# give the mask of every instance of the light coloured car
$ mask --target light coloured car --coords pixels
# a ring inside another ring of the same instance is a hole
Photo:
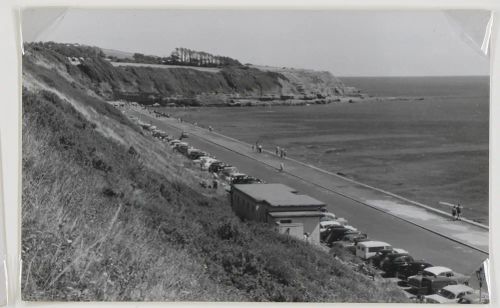
[[[367,259],[376,255],[378,251],[392,249],[391,245],[385,242],[379,241],[364,241],[366,242],[361,242],[357,243],[356,248],[356,256],[366,260]]]
[[[211,157],[207,155],[209,154],[201,156],[197,159],[193,160],[193,163],[198,164],[201,166],[203,160],[206,159],[210,158]]]
[[[441,266],[433,266],[424,269],[420,275],[415,275],[408,278],[408,285],[414,288],[425,294],[431,294],[449,285],[467,284],[470,277],[453,271],[449,268]]]
[[[460,298],[457,302],[457,303],[462,304],[489,304],[490,301],[487,292],[484,292],[480,294],[478,290],[474,290],[476,291],[472,294],[468,294]]]
[[[400,248],[393,248],[394,253],[401,254],[408,254],[409,252],[407,250]]]
[[[202,170],[208,170],[209,166],[214,162],[217,162],[218,160],[214,158],[210,157],[207,157],[200,160],[200,163]]]
[[[322,217],[320,219],[321,221],[336,220],[336,215],[330,212],[324,212],[323,214],[322,212]]]
[[[467,295],[471,295],[475,292],[471,287],[461,284],[455,285],[449,285],[441,289],[435,294],[425,296],[425,303],[432,303],[447,304],[458,303],[459,299]]]

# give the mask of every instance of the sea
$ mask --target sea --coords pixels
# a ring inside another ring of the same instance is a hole
[[[204,126],[210,125],[219,132],[252,144],[258,140],[263,146],[273,149],[276,145],[286,149],[289,156],[333,172],[339,172],[352,179],[390,191],[416,201],[444,210],[450,210],[439,202],[462,203],[465,217],[484,223],[488,223],[489,153],[489,77],[344,77],[340,79],[347,85],[356,87],[366,94],[379,99],[323,105],[248,107],[230,107],[170,108],[167,112]]]
[[[339,77],[347,86],[352,86],[357,88],[368,95],[380,97],[397,96],[424,97],[442,96],[449,97],[489,97],[489,76],[426,76],[424,77]]]

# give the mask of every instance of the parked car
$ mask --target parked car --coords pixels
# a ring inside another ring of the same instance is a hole
[[[325,244],[330,245],[334,242],[340,240],[341,237],[348,233],[350,233],[354,232],[353,230],[349,229],[344,226],[340,225],[334,225],[330,226],[324,231],[320,233],[320,240],[324,242]]]
[[[350,250],[353,253],[355,253],[355,246],[360,242],[367,241],[369,240],[367,234],[359,232],[360,231],[353,231],[353,233],[348,233],[342,236],[339,241],[336,241],[331,244],[332,247],[338,247]]]
[[[471,294],[467,294],[459,299],[456,303],[463,304],[489,304],[489,297],[487,293],[486,292],[480,295],[478,291]]]
[[[227,181],[230,182],[231,180],[231,176],[239,173],[237,168],[236,167],[227,165],[228,166],[224,166],[220,171],[221,177]]]
[[[459,273],[454,272],[450,269],[446,267],[440,266],[432,266],[424,269],[420,275],[416,275],[408,277],[408,284],[415,289],[419,291],[420,294],[431,294],[444,287],[450,285],[463,284],[467,285],[470,277]]]
[[[386,249],[379,251],[373,256],[369,258],[368,257],[368,262],[372,265],[376,267],[380,268],[381,263],[388,255],[400,253],[400,254],[407,253],[407,251],[403,249],[397,248],[389,248],[391,249]]]
[[[172,139],[174,140],[169,141],[169,143],[171,146],[175,146],[177,144],[181,142],[181,141],[177,139]]]
[[[446,286],[441,289],[435,294],[425,296],[425,302],[428,303],[449,304],[456,303],[462,298],[467,295],[471,295],[475,292],[471,287],[461,284],[451,285]]]
[[[342,227],[342,225],[338,222],[334,220],[321,220],[320,218],[320,233],[327,231],[329,228],[333,226]]]
[[[176,143],[175,149],[182,154],[186,155],[190,147],[189,146],[187,143],[182,142],[177,144]]]
[[[258,184],[263,182],[259,179],[251,176],[245,175],[247,176],[233,176],[232,179],[231,184],[235,185],[238,184]]]
[[[206,156],[207,153],[204,152],[199,150],[193,150],[188,152],[188,158],[194,160],[196,160],[203,156]]]
[[[320,219],[320,221],[323,221],[336,220],[336,215],[330,212],[325,212],[323,213],[322,214],[322,215]]]
[[[225,167],[227,165],[223,162],[218,161],[211,163],[209,166],[208,171],[213,173],[213,172],[217,173]]]
[[[393,249],[391,245],[385,242],[377,241],[367,241],[365,242],[361,242],[356,245],[356,256],[366,260],[373,256],[378,252],[382,250],[391,249]]]
[[[180,139],[187,138],[189,137],[188,133],[184,131],[181,133]]]
[[[200,165],[202,170],[208,170],[209,166],[213,163],[218,161],[218,160],[214,158],[209,156],[204,156],[206,157],[200,157]]]
[[[407,253],[393,253],[395,254],[390,254],[388,255],[382,260],[380,264],[380,268],[384,271],[386,276],[388,277],[392,277],[398,273],[401,267],[414,261],[413,257],[412,257]]]
[[[411,276],[417,275],[425,269],[425,268],[432,267],[433,265],[429,263],[422,260],[417,260],[401,266],[399,270],[397,275],[399,279],[406,280]]]
[[[177,142],[173,144],[173,148],[176,149],[180,146],[188,146],[188,144],[184,142],[178,141],[180,142]]]

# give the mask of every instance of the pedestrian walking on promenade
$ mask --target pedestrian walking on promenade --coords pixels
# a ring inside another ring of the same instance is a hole
[[[276,146],[276,148],[275,152],[277,156],[279,155],[280,151],[280,147],[278,146]]]
[[[282,172],[284,171],[284,165],[281,161],[279,168],[279,171]]]
[[[283,158],[286,158],[287,154],[285,149],[283,147],[282,151],[283,155]]]
[[[262,145],[259,144],[258,147],[258,152],[261,153],[262,153]]]
[[[457,208],[455,204],[452,208],[452,215],[454,220],[456,220],[457,210]]]
[[[456,211],[457,214],[456,217],[457,220],[460,220],[461,214],[461,205],[458,203]]]

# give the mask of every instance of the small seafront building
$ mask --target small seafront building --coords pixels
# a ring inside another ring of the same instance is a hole
[[[239,185],[233,185],[231,191],[231,205],[234,212],[242,219],[252,220],[271,223],[276,225],[278,231],[314,243],[320,243],[320,219],[322,215],[322,211],[326,206],[323,202],[306,195],[300,194],[294,189],[283,184],[241,184]]]

